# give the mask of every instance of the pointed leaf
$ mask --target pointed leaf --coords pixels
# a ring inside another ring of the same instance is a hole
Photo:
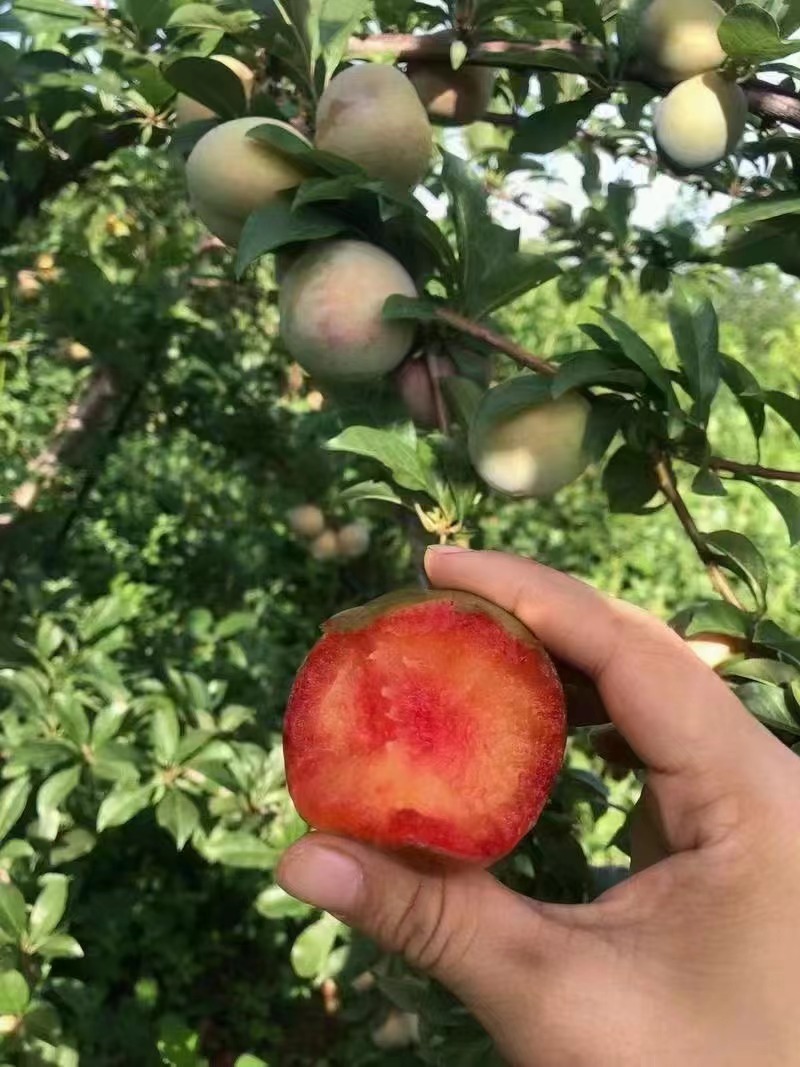
[[[24,1013],[30,1000],[30,991],[28,985],[23,976],[19,972],[12,970],[0,972],[0,1014],[18,1016]]]
[[[7,837],[23,813],[31,790],[30,780],[26,777],[21,777],[14,780],[0,792],[0,843]]]
[[[49,874],[42,877],[43,888],[39,894],[32,908],[29,924],[30,936],[35,946],[54,931],[60,922],[65,912],[68,894],[68,880],[65,875],[57,874]]]
[[[144,786],[121,785],[112,790],[100,805],[97,817],[97,832],[125,824],[150,804],[152,793],[152,785],[148,784]]]
[[[25,900],[21,892],[13,884],[0,882],[0,930],[13,941],[17,941],[27,928],[27,914]]]
[[[176,842],[177,847],[180,852],[194,832],[199,823],[199,812],[194,802],[178,789],[173,789],[167,792],[156,808],[156,819],[159,825],[172,835]]]
[[[701,425],[707,424],[713,402],[721,380],[721,369],[719,349],[719,327],[714,307],[707,298],[694,298],[681,288],[669,304],[669,321],[679,359],[686,373],[690,392],[695,401],[692,413]]]

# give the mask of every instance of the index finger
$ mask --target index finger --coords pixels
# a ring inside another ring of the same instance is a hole
[[[668,773],[686,770],[709,771],[715,762],[730,764],[733,752],[742,757],[741,745],[752,746],[757,737],[767,736],[717,675],[702,664],[673,631],[646,612],[597,592],[585,583],[531,561],[499,553],[433,549],[426,555],[426,569],[433,586],[474,592],[508,610],[537,635],[551,653],[588,674],[598,687],[612,722],[648,767]]]

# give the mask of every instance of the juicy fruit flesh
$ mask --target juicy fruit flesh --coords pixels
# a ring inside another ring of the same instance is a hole
[[[538,644],[508,632],[496,619],[478,611],[459,609],[456,594],[390,610],[368,625],[348,632],[329,631],[310,653],[297,678],[287,711],[285,749],[289,790],[301,816],[316,829],[338,832],[389,848],[418,847],[477,862],[491,862],[510,852],[539,816],[562,759],[564,743],[564,704],[560,684],[550,661]]]

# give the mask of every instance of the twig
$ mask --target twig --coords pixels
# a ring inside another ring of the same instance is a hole
[[[708,466],[712,469],[761,478],[768,480],[786,481],[800,483],[800,472],[767,467],[757,464],[748,464],[722,458],[714,457],[709,462]]]
[[[668,458],[663,455],[657,455],[654,467],[660,490],[673,508],[687,535],[708,572],[711,583],[718,594],[731,605],[742,611],[746,610],[713,553],[708,547],[679,491],[673,470]]]
[[[438,429],[442,434],[446,434],[448,430],[448,417],[441,388],[440,380],[436,368],[436,357],[428,345],[425,351],[425,365],[430,381]]]
[[[536,59],[544,53],[560,52],[580,60],[590,68],[598,80],[603,80],[605,51],[570,39],[531,41],[497,41],[483,42],[469,53],[466,62],[485,66],[508,67],[515,69],[540,69]],[[452,36],[445,34],[418,35],[402,34],[380,34],[365,38],[352,37],[347,51],[350,57],[359,58],[390,54],[401,61],[423,57],[444,61],[448,60]],[[743,83],[750,112],[769,120],[781,122],[800,129],[800,99],[797,94],[759,79],[751,78]],[[650,68],[634,62],[620,74],[620,80],[641,82],[657,90],[669,90],[673,83],[658,79]],[[553,70],[552,65],[541,64],[541,69]]]
[[[92,373],[77,399],[72,402],[59,422],[44,449],[28,463],[27,467],[30,477],[13,492],[10,501],[11,509],[0,515],[0,532],[4,533],[12,528],[23,515],[32,511],[43,489],[55,479],[63,462],[70,450],[78,444],[103,421],[116,394],[116,385],[109,370],[101,367]]]
[[[459,332],[467,334],[504,353],[521,365],[539,374],[551,377],[557,374],[557,367],[550,362],[533,354],[509,338],[450,309],[438,308],[436,314],[437,318]]]

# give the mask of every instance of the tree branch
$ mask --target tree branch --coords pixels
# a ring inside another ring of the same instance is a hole
[[[50,440],[42,451],[29,462],[27,467],[30,477],[12,493],[9,510],[0,514],[0,532],[10,531],[22,516],[32,511],[43,489],[56,478],[70,451],[76,447],[103,422],[116,395],[116,385],[108,369],[101,367],[93,372],[77,397],[69,406],[57,425]]]
[[[669,458],[662,454],[657,456],[654,467],[660,490],[672,507],[701,560],[707,569],[711,583],[718,594],[731,605],[742,611],[746,610],[713,553],[709,549],[690,512],[679,491]]]
[[[603,49],[570,40],[559,39],[534,41],[486,41],[470,51],[466,62],[478,65],[535,70],[555,70],[552,65],[541,61],[543,54],[563,53],[592,68],[598,80],[604,79],[602,64],[605,54]],[[447,62],[453,36],[445,35],[378,34],[367,38],[352,37],[349,43],[348,55],[353,58],[365,58],[390,54],[401,61],[422,57]],[[800,130],[800,98],[794,93],[754,77],[743,83],[751,112],[765,119],[781,122]],[[634,62],[622,72],[621,79],[643,83],[658,91],[668,90],[675,83],[657,79],[651,69]]]
[[[767,467],[757,464],[748,464],[722,458],[715,457],[710,460],[708,465],[712,469],[761,478],[768,480],[786,481],[800,483],[800,472]]]
[[[437,318],[457,331],[468,335],[507,355],[521,365],[541,375],[552,377],[557,373],[557,367],[550,362],[533,354],[509,338],[448,308],[438,308],[436,314]]]

